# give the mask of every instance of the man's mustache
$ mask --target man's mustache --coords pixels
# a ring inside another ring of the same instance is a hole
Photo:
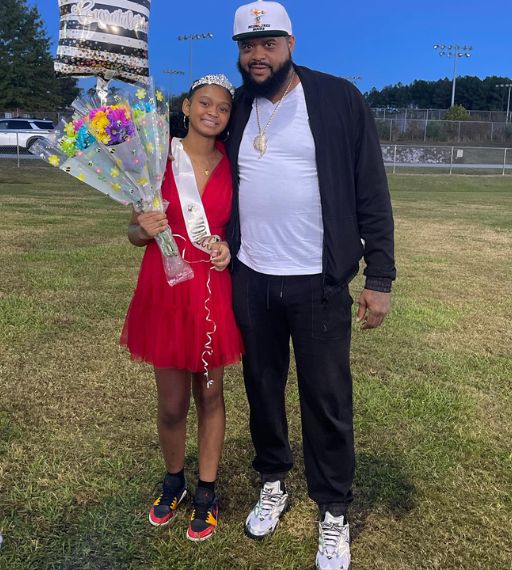
[[[264,66],[270,68],[268,69],[272,69],[271,65],[264,62],[252,62],[249,64],[249,68],[251,68],[257,66],[259,67]]]

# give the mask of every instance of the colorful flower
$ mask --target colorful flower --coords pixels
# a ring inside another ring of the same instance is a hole
[[[146,97],[146,90],[142,88],[138,88],[135,94],[138,99],[142,99]]]
[[[161,202],[158,196],[155,196],[153,200],[152,205],[155,210],[157,210],[160,208],[161,204]]]
[[[111,168],[110,173],[112,177],[116,178],[120,175],[120,171],[118,167],[115,166]]]
[[[116,191],[120,191],[121,189],[121,184],[117,183],[112,183],[112,188]]]
[[[139,116],[141,111],[143,114],[155,111],[155,107],[151,102],[145,101],[141,101],[137,103],[136,103],[134,107],[138,112],[139,110]]]
[[[76,177],[81,181],[82,181],[82,182],[86,180],[86,176],[83,172]]]
[[[71,158],[75,156],[76,152],[76,144],[75,146],[76,138],[74,137],[63,137],[59,142],[59,147],[67,156]]]
[[[69,121],[71,122],[65,123],[64,130],[68,137],[74,137],[76,130],[75,132],[75,127],[73,123],[74,122]]]
[[[95,109],[89,113],[89,127],[94,137],[99,141],[104,144],[108,144],[110,140],[105,128],[109,125],[109,120],[105,112],[106,108],[102,106],[102,108]]]
[[[52,166],[57,167],[60,165],[60,159],[56,154],[52,155],[48,158],[48,161]]]
[[[134,125],[130,118],[130,111],[125,107],[119,106],[115,106],[108,111],[107,115],[109,122],[108,126],[104,129],[109,138],[109,144],[114,145],[124,142],[135,134],[135,130]]]
[[[79,150],[84,150],[90,146],[94,142],[94,138],[88,131],[86,126],[82,124],[76,134],[75,146]]]
[[[84,150],[90,146],[94,142],[94,138],[88,132],[83,119],[81,118],[64,124],[64,129],[65,135],[60,138],[58,142],[60,149],[69,157],[74,157],[79,150]]]
[[[147,149],[148,154],[153,154],[155,149],[153,144],[149,142],[146,146],[146,151]]]
[[[161,91],[157,90],[156,93],[156,99],[160,102],[162,102],[164,99],[163,93]]]
[[[77,132],[83,127],[85,123],[85,120],[82,116],[81,118],[75,120],[73,123],[76,132]]]
[[[104,106],[94,109],[89,112],[89,128],[97,140],[106,145],[115,145],[126,141],[135,134],[135,128],[131,117],[129,108],[122,105],[114,105],[110,106]]]

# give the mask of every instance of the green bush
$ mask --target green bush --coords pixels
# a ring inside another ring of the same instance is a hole
[[[448,110],[444,117],[444,120],[451,121],[464,121],[470,119],[470,115],[468,111],[461,105],[454,105]]]
[[[441,121],[429,121],[427,125],[426,134],[427,138],[431,140],[439,141],[440,140],[444,140],[445,136],[445,130],[444,126]]]

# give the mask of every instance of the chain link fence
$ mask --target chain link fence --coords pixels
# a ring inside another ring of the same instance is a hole
[[[382,153],[387,172],[395,174],[413,172],[444,174],[479,174],[512,175],[512,148],[472,147],[442,146],[431,145],[427,146],[401,145],[395,144],[382,144]],[[31,154],[15,153],[11,154],[1,153],[0,159],[17,159],[18,168],[26,161],[22,159],[39,159]]]
[[[30,153],[28,149],[24,148],[18,141],[19,134],[15,133],[13,136],[15,139],[15,144],[11,145],[4,145],[0,146],[0,159],[14,159],[17,161],[18,169],[20,166],[20,161],[28,159],[36,159],[39,158]]]
[[[419,146],[382,144],[382,151],[385,164],[388,171],[394,173],[407,172],[413,169],[420,169],[425,172],[429,172],[453,174],[495,174],[508,175],[512,174],[512,148],[473,147],[441,146]]]
[[[60,122],[61,118],[69,118],[73,113],[73,109],[67,109],[56,111],[38,111],[34,112],[21,109],[17,109],[16,111],[4,111],[0,110],[0,119],[30,119],[51,120],[56,125]]]
[[[449,109],[419,109],[397,108],[372,108],[375,119],[381,119],[408,120],[412,119],[421,120],[443,120],[448,110]],[[19,108],[15,111],[10,111],[0,110],[0,118],[22,118],[26,117],[50,120],[57,124],[62,117],[66,117],[72,114],[72,109],[67,109],[55,111],[41,111],[35,112]],[[471,121],[477,121],[502,123],[506,122],[506,111],[490,111],[468,110]]]
[[[383,157],[388,171],[401,172],[414,168],[438,172],[457,173],[475,173],[512,174],[512,124],[503,122],[471,121],[447,121],[431,117],[439,117],[447,110],[403,110],[373,109],[376,113],[376,122],[382,144]],[[37,159],[14,138],[8,146],[0,146],[0,159],[16,159],[19,167],[23,159]],[[19,109],[17,117],[28,117],[53,121],[56,125],[62,118],[69,119],[73,110],[36,113],[24,113]],[[403,143],[420,142],[429,143],[424,145],[398,144]],[[473,142],[480,142],[489,146],[469,146]],[[0,118],[11,118],[8,113],[0,112]],[[496,118],[492,111],[480,113]],[[435,145],[436,142],[453,143]],[[502,145],[502,147],[493,146],[492,143]],[[416,118],[423,113],[425,118]],[[13,132],[13,137],[19,136]]]
[[[455,121],[410,119],[404,117],[392,119],[375,119],[379,135],[381,141],[392,142],[413,142],[436,143],[441,142],[463,144],[482,144],[512,146],[512,123],[506,123],[475,121]]]
[[[375,120],[380,140],[384,143],[423,143],[434,144],[438,143],[471,145],[502,146],[512,146],[512,123],[505,121],[505,113],[497,111],[470,111],[471,117],[478,117],[478,120],[452,121],[443,120],[446,109],[373,109]],[[17,113],[0,111],[0,120],[4,118],[33,118],[51,120],[56,126],[62,118],[69,120],[72,114],[71,108],[62,111],[30,113],[19,109]],[[5,148],[1,146],[0,153],[4,153]]]
[[[21,109],[14,111],[0,111],[0,159],[16,159],[19,167],[21,160],[36,158],[29,152],[28,148],[33,141],[39,138],[47,138],[48,127],[38,122],[46,122],[51,121],[55,127],[62,119],[69,120],[74,111],[70,108],[57,111],[38,111],[34,112]],[[35,123],[38,129],[42,129],[42,131],[37,130],[32,123]],[[16,125],[23,122],[22,126]]]
[[[379,108],[373,107],[372,111],[376,119],[395,119],[400,120],[404,119],[431,120],[444,120],[445,116],[449,109],[420,109],[398,108]],[[473,110],[467,110],[471,121],[478,121],[502,123],[506,123],[506,111],[500,110],[487,111]]]

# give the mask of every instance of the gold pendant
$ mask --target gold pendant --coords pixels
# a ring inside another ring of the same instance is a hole
[[[260,133],[260,134],[256,136],[253,142],[253,145],[256,151],[260,153],[260,158],[264,155],[267,149],[267,138],[265,134],[264,133]]]

